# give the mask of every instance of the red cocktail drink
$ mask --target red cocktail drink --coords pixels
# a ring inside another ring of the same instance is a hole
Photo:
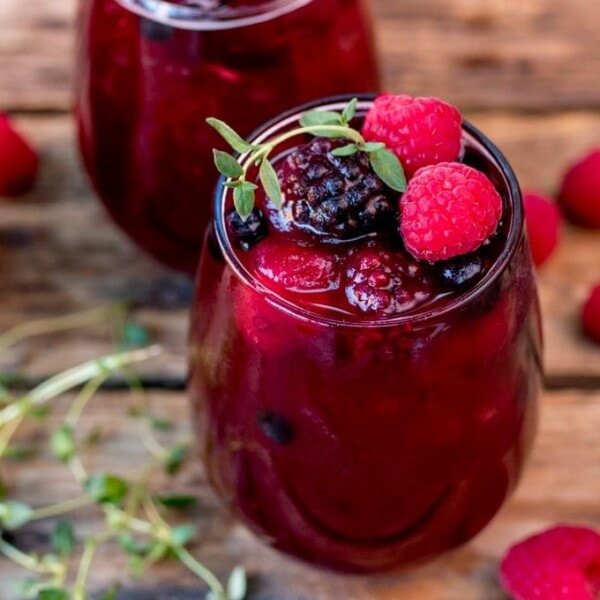
[[[97,192],[115,221],[143,248],[168,265],[191,272],[196,268],[203,233],[210,216],[212,192],[216,181],[211,154],[212,147],[219,144],[219,137],[204,122],[211,115],[228,121],[245,135],[275,113],[305,101],[330,94],[377,89],[377,73],[369,25],[361,0],[242,0],[234,2],[203,1],[177,2],[134,0],[82,0],[76,110],[81,146],[85,163]]]
[[[365,234],[333,239],[311,227],[286,227],[261,189],[257,191],[256,208],[269,218],[257,228],[246,222],[255,235],[251,243],[232,228],[232,190],[221,180],[216,196],[214,228],[207,237],[201,264],[191,332],[191,396],[198,438],[211,481],[227,503],[255,532],[279,549],[306,560],[338,569],[365,572],[389,568],[438,555],[468,540],[490,521],[513,490],[532,442],[536,419],[536,398],[540,384],[540,336],[538,304],[518,185],[508,164],[496,148],[470,124],[463,123],[461,163],[484,173],[501,196],[502,214],[497,231],[476,251],[447,260],[431,262],[413,259],[396,234],[380,228]],[[280,176],[301,159],[293,145],[305,144],[303,152],[310,153],[320,144],[340,145],[336,141],[317,142],[302,136],[289,142],[273,162]],[[252,141],[260,144],[297,126],[300,112],[285,115],[259,132]],[[323,154],[305,171],[314,179]],[[358,119],[373,104],[365,100],[358,104]],[[345,103],[330,102],[323,107],[339,111]],[[293,190],[282,185],[289,198]]]

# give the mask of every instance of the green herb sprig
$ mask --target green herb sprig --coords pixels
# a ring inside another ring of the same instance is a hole
[[[7,457],[13,455],[11,441],[21,424],[30,417],[43,421],[53,400],[71,390],[78,389],[60,424],[51,432],[49,443],[54,458],[66,466],[80,486],[81,495],[48,506],[34,507],[24,501],[10,497],[10,485],[0,486],[4,494],[0,498],[0,530],[16,530],[33,521],[51,518],[57,519],[51,537],[52,551],[45,554],[26,553],[0,535],[0,554],[32,574],[16,586],[20,597],[39,600],[89,600],[88,580],[96,553],[103,544],[111,541],[129,556],[132,573],[138,576],[157,561],[170,558],[176,559],[210,588],[207,600],[243,600],[246,595],[246,575],[243,567],[236,567],[225,584],[192,555],[187,547],[197,533],[193,524],[171,525],[165,518],[172,511],[187,510],[197,502],[195,497],[171,492],[155,494],[148,486],[149,479],[158,467],[170,476],[176,474],[184,463],[190,443],[179,441],[165,447],[156,439],[153,432],[171,430],[170,423],[153,415],[141,384],[131,369],[133,365],[160,355],[158,345],[120,351],[85,363],[53,376],[24,393],[12,394],[9,378],[1,377],[7,382],[0,389],[0,465],[5,473]],[[88,472],[80,456],[80,446],[91,442],[76,435],[80,418],[104,382],[118,372],[128,381],[134,408],[128,414],[140,422],[141,439],[151,458],[143,472],[132,481],[115,473]],[[57,318],[34,321],[0,335],[0,351],[29,337],[89,325],[108,319],[119,333],[115,346],[129,348],[150,337],[145,328],[127,317],[122,305]],[[94,505],[104,516],[101,530],[80,540],[68,517],[73,511]],[[119,586],[113,586],[95,598],[99,600],[116,600]],[[77,548],[83,546],[78,561],[74,561]]]
[[[241,154],[242,163],[233,155],[217,149],[213,150],[214,160],[217,170],[229,180],[224,184],[233,190],[234,207],[244,222],[250,215],[254,207],[256,183],[248,180],[248,171],[252,165],[259,167],[258,178],[266,194],[279,210],[282,205],[282,191],[275,169],[269,159],[273,150],[282,143],[299,135],[306,134],[348,140],[348,143],[333,150],[332,155],[340,157],[350,156],[360,151],[368,154],[371,167],[387,186],[398,192],[404,192],[406,188],[406,180],[403,168],[397,156],[381,142],[367,142],[358,130],[351,128],[350,123],[355,115],[358,102],[358,98],[353,98],[345,107],[342,112],[323,110],[306,111],[299,120],[300,126],[263,143],[253,144],[246,141],[226,123],[212,117],[206,120],[236,152]]]

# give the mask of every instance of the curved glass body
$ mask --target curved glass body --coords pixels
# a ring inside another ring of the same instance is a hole
[[[202,238],[209,219],[212,194],[216,180],[211,150],[222,141],[204,121],[210,115],[224,120],[245,135],[269,117],[300,102],[337,93],[379,89],[369,21],[362,0],[239,0],[235,2],[174,2],[138,0],[81,0],[76,98],[76,113],[83,158],[96,190],[115,222],[144,249],[174,268],[195,272]]]
[[[464,124],[466,156],[492,179],[503,197],[505,212],[501,253],[485,277],[475,287],[440,306],[379,321],[368,321],[313,313],[269,291],[251,276],[240,253],[230,245],[223,221],[230,194],[221,184],[217,191],[215,230],[208,235],[200,267],[191,331],[191,368],[190,391],[197,435],[211,481],[231,509],[270,544],[302,559],[337,569],[361,572],[377,571],[436,556],[468,540],[490,521],[515,487],[533,439],[541,371],[539,311],[531,259],[524,227],[520,193],[511,169],[495,147],[471,126]],[[292,126],[298,116],[293,114],[271,124],[255,138],[259,141]]]

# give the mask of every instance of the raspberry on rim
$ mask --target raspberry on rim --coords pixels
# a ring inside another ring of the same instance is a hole
[[[481,172],[469,166],[459,163],[441,163],[421,168],[410,181],[400,201],[400,229],[407,250],[418,260],[435,261],[448,259],[475,251],[496,231],[502,214],[502,198],[490,180]]]
[[[435,97],[421,97],[413,98],[407,95],[382,94],[375,99],[374,104],[365,117],[362,133],[366,140],[382,142],[398,156],[405,170],[407,177],[411,177],[421,167],[442,162],[458,160],[462,145],[462,117],[457,108]]]

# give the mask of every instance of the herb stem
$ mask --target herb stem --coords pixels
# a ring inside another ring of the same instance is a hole
[[[349,127],[341,125],[312,125],[293,129],[271,140],[267,143],[260,145],[258,150],[249,152],[249,159],[243,164],[243,174],[240,179],[245,180],[247,172],[251,165],[259,161],[267,159],[272,150],[278,145],[301,134],[308,133],[312,134],[325,133],[331,136],[332,133],[339,134],[339,137],[347,138],[358,144],[366,143],[363,136],[357,131]]]
[[[99,376],[104,376],[117,370],[126,365],[150,359],[158,355],[161,351],[159,346],[151,346],[146,348],[120,353],[105,356],[99,359],[90,361],[70,369],[48,379],[37,386],[31,391],[0,411],[0,427],[13,419],[27,413],[32,407],[44,404],[59,395],[90,380]]]
[[[95,499],[91,496],[85,495],[59,503],[47,506],[33,510],[29,520],[39,520],[58,516],[95,503]]]
[[[65,418],[65,423],[74,429],[85,407],[107,378],[106,374],[103,373],[88,381],[83,388],[77,395],[70,407]]]
[[[0,458],[4,455],[12,437],[15,433],[26,416],[23,414],[13,420],[13,421],[6,424],[0,429]]]
[[[0,538],[0,552],[16,564],[28,570],[42,574],[55,575],[61,574],[55,563],[49,564],[43,564],[35,557],[24,553],[1,537]]]
[[[63,316],[34,320],[14,327],[0,336],[0,352],[28,337],[46,334],[80,327],[97,323],[116,314],[122,313],[126,308],[126,304],[121,302],[110,305]]]
[[[108,530],[86,541],[83,554],[81,558],[78,571],[75,582],[72,589],[72,596],[73,600],[86,600],[86,584],[91,568],[93,560],[99,546],[107,541],[114,536],[114,531]]]
[[[171,548],[181,562],[183,564],[194,574],[208,585],[215,596],[215,600],[227,600],[227,596],[224,587],[212,572],[194,558],[186,548],[178,544],[172,544]]]

